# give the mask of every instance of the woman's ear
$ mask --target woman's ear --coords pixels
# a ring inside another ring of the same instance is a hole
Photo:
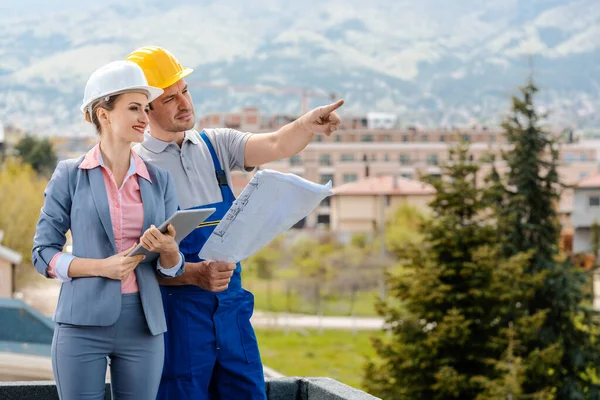
[[[102,122],[102,121],[110,123],[108,112],[106,109],[102,108],[98,108],[97,111],[97,115],[98,121]]]

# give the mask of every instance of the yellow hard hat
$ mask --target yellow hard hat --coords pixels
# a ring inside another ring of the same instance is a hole
[[[145,75],[149,85],[164,89],[170,86],[189,75],[194,70],[182,67],[178,60],[170,52],[163,48],[155,46],[148,46],[137,49],[127,56],[126,60],[134,62],[141,67]]]

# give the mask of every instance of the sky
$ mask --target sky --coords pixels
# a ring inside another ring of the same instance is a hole
[[[90,0],[87,1],[83,0],[0,0],[0,17],[18,17],[26,14],[33,15],[46,14],[52,12],[59,12],[78,9],[79,10],[87,10],[98,6],[97,2]],[[114,2],[114,0],[102,0],[104,4]]]

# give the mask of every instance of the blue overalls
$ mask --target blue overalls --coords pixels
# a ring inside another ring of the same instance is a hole
[[[168,330],[165,334],[165,361],[157,399],[163,400],[210,399],[232,400],[257,399],[266,400],[263,371],[256,337],[249,321],[254,308],[254,295],[241,287],[241,265],[238,263],[227,290],[217,293],[207,291],[195,286],[161,286],[161,290]],[[223,201],[193,208],[216,208],[215,212],[203,223],[181,242],[180,248],[187,262],[199,262],[198,253],[220,220],[231,206],[235,199],[213,147],[206,134],[202,131],[201,136],[210,151]]]

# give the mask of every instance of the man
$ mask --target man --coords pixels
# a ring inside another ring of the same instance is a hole
[[[183,67],[171,53],[161,47],[144,47],[133,52],[125,59],[137,63],[144,71],[150,85],[162,88],[165,92],[151,104],[149,114],[150,130],[142,144],[135,147],[135,151],[146,160],[170,171],[174,177],[181,209],[216,207],[216,212],[181,243],[180,249],[185,256],[185,273],[177,278],[161,281],[161,289],[167,321],[168,331],[165,336],[165,362],[158,398],[175,400],[192,399],[266,399],[262,365],[255,335],[250,320],[254,305],[254,296],[242,288],[239,264],[199,260],[198,254],[208,237],[234,201],[231,185],[230,171],[237,168],[251,171],[253,167],[279,159],[291,157],[304,149],[318,131],[330,135],[341,122],[335,110],[343,104],[343,99],[330,105],[313,110],[275,132],[262,134],[244,133],[230,129],[207,129],[199,133],[194,130],[195,120],[193,104],[185,79],[193,70]]]

